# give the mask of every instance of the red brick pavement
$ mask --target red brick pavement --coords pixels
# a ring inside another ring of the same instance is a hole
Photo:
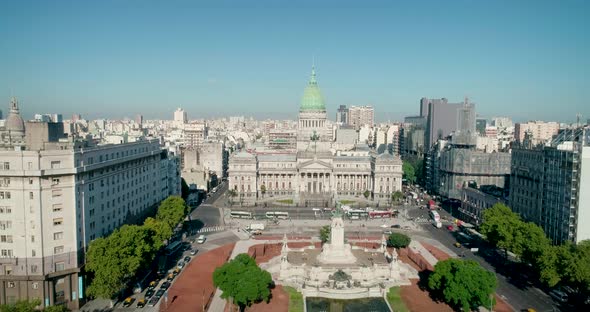
[[[232,243],[207,252],[194,258],[178,277],[168,292],[168,304],[162,301],[160,307],[160,311],[173,312],[188,312],[203,311],[203,307],[210,303],[210,299],[213,295],[215,291],[213,284],[212,275],[215,268],[224,264],[231,254],[235,244]]]

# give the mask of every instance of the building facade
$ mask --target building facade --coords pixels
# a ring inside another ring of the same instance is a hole
[[[534,145],[545,142],[553,138],[553,136],[558,134],[559,128],[559,123],[555,122],[532,121],[525,123],[515,123],[515,138],[517,142],[523,142],[526,134],[528,133],[531,135],[529,138]]]
[[[335,150],[336,146],[344,146],[346,142],[335,143],[326,125],[325,105],[316,81],[315,70],[312,70],[311,79],[306,89],[300,106],[297,135],[297,151],[289,152],[256,154],[242,151],[232,156],[229,162],[229,188],[237,193],[233,200],[245,205],[252,205],[259,201],[269,197],[278,198],[282,196],[292,199],[300,205],[318,205],[327,206],[332,205],[338,200],[348,198],[365,198],[364,195],[368,190],[369,200],[373,200],[379,204],[384,204],[391,201],[391,194],[396,191],[401,191],[402,165],[400,157],[386,154],[377,155],[366,146],[355,144],[349,150]]]
[[[374,108],[371,106],[351,106],[348,110],[348,125],[353,126],[357,131],[361,127],[365,125],[372,127],[374,124]]]
[[[168,151],[162,151],[157,139],[125,144],[98,146],[89,141],[75,141],[61,137],[52,137],[48,123],[31,122],[22,129],[28,137],[35,137],[37,141],[3,145],[0,149],[0,281],[0,304],[10,304],[20,300],[39,299],[44,305],[65,304],[72,309],[77,309],[85,302],[87,281],[84,273],[85,253],[90,241],[108,234],[125,223],[140,220],[163,199],[170,195],[179,193],[180,178],[173,161],[168,163]],[[13,128],[16,124],[2,131],[20,130]]]
[[[586,239],[590,239],[590,182],[590,129],[586,127],[567,133],[552,142],[549,146],[533,145],[526,138],[524,143],[514,147],[512,151],[512,160],[510,186],[510,205],[513,210],[521,215],[523,219],[535,223],[540,226],[554,243],[562,243],[568,241],[576,243]]]

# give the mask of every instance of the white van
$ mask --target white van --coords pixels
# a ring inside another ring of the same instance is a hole
[[[197,243],[202,244],[205,242],[206,238],[204,235],[200,235],[197,239]]]

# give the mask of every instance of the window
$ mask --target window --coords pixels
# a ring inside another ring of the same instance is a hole
[[[29,185],[32,185],[33,183],[33,178],[29,178]]]
[[[0,230],[2,230],[11,229],[12,227],[12,221],[0,221]]]
[[[2,249],[0,252],[1,256],[4,257],[12,257],[13,255],[13,250],[9,249]],[[8,268],[8,266],[5,267]]]
[[[33,235],[31,235],[31,242],[34,243],[35,241],[35,236]]]
[[[60,190],[52,190],[52,197],[60,197],[62,195],[62,191]]]
[[[51,169],[59,169],[61,165],[61,162],[59,161],[51,161]]]
[[[56,204],[53,204],[53,212],[61,212],[63,209],[63,205],[60,203]]]
[[[7,282],[7,288],[15,288],[15,282]],[[15,301],[15,299],[12,299],[12,301]],[[14,296],[11,297],[14,298]],[[10,274],[5,274],[8,275]]]
[[[3,169],[6,170],[10,170],[10,163],[8,162],[3,162]]]
[[[29,192],[29,199],[34,199],[34,193],[33,192]]]
[[[9,214],[13,211],[12,210],[10,206],[0,206],[0,214]]]
[[[5,243],[12,243],[13,241],[13,236],[11,235],[0,235],[0,242]]]
[[[39,285],[39,283],[37,282],[33,282],[31,285],[32,289],[38,289]],[[37,267],[36,265],[32,265],[31,267],[31,271],[32,273],[36,273],[37,271]]]
[[[55,264],[55,271],[63,271],[65,268],[65,263],[63,262],[58,262],[56,263]],[[59,283],[59,280],[58,281]]]
[[[54,247],[54,254],[59,254],[63,253],[64,249],[64,247],[62,246],[58,246]]]
[[[31,255],[32,257],[36,257],[36,252],[33,248],[33,250],[31,250]]]
[[[58,185],[60,183],[60,179],[58,178],[53,178],[52,181],[52,185]]]
[[[63,239],[63,232],[57,232],[52,236],[54,236],[54,240],[59,240]]]
[[[54,219],[53,220],[53,225],[55,226],[59,226],[63,224],[63,218],[56,218]]]
[[[10,199],[11,197],[11,193],[8,191],[0,191],[0,199]]]

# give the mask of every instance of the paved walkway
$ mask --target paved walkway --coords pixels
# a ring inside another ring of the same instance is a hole
[[[235,245],[231,255],[230,260],[235,258],[238,255],[242,253],[248,253],[249,248],[254,245],[263,244],[270,241],[246,240],[241,240],[243,241],[238,241]],[[227,301],[221,298],[222,290],[217,289],[208,310],[212,312],[224,311],[225,306]],[[241,231],[235,234],[241,237],[237,234],[248,235]]]

